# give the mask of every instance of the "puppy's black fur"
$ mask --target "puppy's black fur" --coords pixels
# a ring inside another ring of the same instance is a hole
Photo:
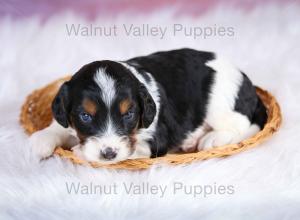
[[[133,136],[137,129],[149,127],[158,113],[157,125],[152,137],[146,140],[150,144],[151,157],[155,157],[165,155],[171,147],[177,147],[185,138],[187,133],[191,132],[204,123],[207,112],[207,105],[209,101],[211,89],[217,73],[205,63],[215,59],[214,53],[197,51],[190,49],[180,49],[171,51],[155,53],[147,56],[137,57],[123,62],[133,67],[140,73],[147,83],[154,79],[158,88],[160,100],[159,113],[155,103],[145,85],[138,80],[130,70],[120,63],[111,61],[98,61],[85,65],[73,76],[71,80],[63,85],[53,102],[52,107],[54,118],[64,127],[72,126],[77,132],[82,141],[91,136],[100,135],[106,129],[104,122],[110,114],[119,135]],[[266,110],[256,93],[251,81],[243,73],[243,81],[236,99],[234,110],[246,116],[252,123],[256,123],[262,128],[266,121]],[[105,73],[116,81],[116,96],[110,108],[106,106],[101,97],[102,91],[94,80],[95,75],[99,68],[105,69]],[[82,121],[81,115],[84,111],[82,104],[84,99],[89,99],[96,103],[96,113],[92,117],[92,121],[88,123]],[[125,120],[118,108],[118,103],[127,97],[131,100],[130,112],[134,115],[130,120]]]
[[[140,70],[151,73],[160,86],[161,108],[156,132],[153,139],[150,140],[151,144],[152,157],[160,156],[166,154],[169,146],[177,146],[184,138],[188,130],[192,131],[202,124],[205,116],[209,93],[214,77],[214,70],[204,65],[208,61],[214,59],[214,54],[209,52],[201,52],[189,49],[182,49],[169,52],[160,52],[147,56],[135,58],[128,61],[130,63],[137,64]]]

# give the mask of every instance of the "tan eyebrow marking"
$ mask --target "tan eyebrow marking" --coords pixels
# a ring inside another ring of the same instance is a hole
[[[131,101],[129,99],[125,99],[121,101],[119,105],[120,112],[121,114],[125,114],[129,109],[131,106]]]
[[[91,99],[84,99],[83,103],[83,107],[86,112],[94,116],[96,114],[97,108],[96,104],[95,102],[90,100]]]

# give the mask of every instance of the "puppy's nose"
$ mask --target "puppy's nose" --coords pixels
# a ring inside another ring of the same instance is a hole
[[[106,159],[111,160],[115,158],[117,154],[116,151],[112,150],[114,149],[110,147],[105,148],[102,152],[101,150],[101,156]]]

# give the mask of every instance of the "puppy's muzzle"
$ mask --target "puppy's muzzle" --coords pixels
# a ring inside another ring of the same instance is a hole
[[[101,157],[107,160],[111,160],[115,158],[117,155],[116,149],[115,151],[114,149],[110,147],[106,147],[105,149],[100,151],[100,157]]]

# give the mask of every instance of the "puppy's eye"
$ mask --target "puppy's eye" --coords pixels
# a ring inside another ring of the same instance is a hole
[[[134,112],[131,110],[128,111],[128,112],[123,115],[123,119],[127,121],[128,121],[132,120],[134,116]]]
[[[92,116],[85,112],[83,112],[79,114],[80,120],[85,123],[88,123],[92,121]]]

